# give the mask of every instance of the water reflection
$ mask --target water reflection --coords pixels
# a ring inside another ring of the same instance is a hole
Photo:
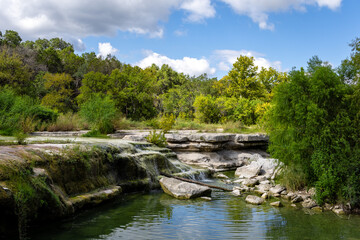
[[[143,195],[138,194],[126,196],[120,201],[85,212],[70,220],[36,229],[29,238],[51,240],[68,239],[80,240],[87,239],[359,239],[360,233],[360,218],[357,216],[347,220],[342,219],[331,213],[309,215],[300,210],[295,210],[288,207],[278,209],[267,205],[258,206],[248,205],[242,200],[227,193],[214,191],[213,200],[209,202],[200,200],[176,200],[162,193],[155,193]]]

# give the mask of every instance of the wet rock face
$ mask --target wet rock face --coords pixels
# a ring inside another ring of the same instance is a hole
[[[202,186],[195,184],[181,181],[177,179],[164,177],[159,180],[161,186],[165,193],[169,194],[169,195],[179,199],[189,199],[206,196],[211,197],[211,189],[208,187]]]
[[[71,214],[85,207],[92,206],[117,197],[123,192],[140,191],[156,188],[161,188],[157,178],[160,172],[175,174],[183,171],[179,166],[183,165],[169,149],[161,149],[152,147],[148,144],[134,146],[133,143],[127,143],[123,141],[117,145],[104,143],[100,144],[31,144],[24,146],[8,146],[0,147],[0,207],[1,213],[0,222],[4,219],[13,218],[17,221],[16,208],[21,207],[26,213],[27,221],[55,219]],[[21,191],[32,194],[25,197],[29,200],[15,203],[16,199],[12,196]],[[15,228],[18,224],[12,224]]]

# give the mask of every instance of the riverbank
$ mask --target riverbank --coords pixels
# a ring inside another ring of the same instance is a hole
[[[237,178],[223,179],[223,183],[234,189],[233,194],[242,198],[248,195],[257,194],[265,199],[270,203],[278,199],[290,201],[297,208],[302,207],[322,211],[312,200],[313,192],[290,192],[283,187],[275,184],[274,180],[278,172],[280,165],[275,159],[271,159],[265,151],[268,140],[267,135],[257,134],[246,135],[242,134],[210,133],[197,133],[193,131],[173,132],[166,135],[169,148],[160,148],[143,141],[148,131],[123,131],[113,135],[108,139],[85,138],[79,137],[77,132],[57,133],[57,138],[50,135],[54,133],[37,133],[27,139],[28,145],[0,146],[0,210],[5,214],[1,214],[1,236],[8,234],[21,236],[26,234],[26,226],[46,221],[64,218],[107,201],[121,197],[125,193],[143,191],[161,188],[158,181],[161,172],[189,178],[196,178],[207,176],[224,177],[221,171],[236,170]],[[338,206],[333,210],[340,209],[338,215],[348,210],[342,206]],[[2,138],[10,143],[12,138]],[[303,206],[306,202],[310,207]]]

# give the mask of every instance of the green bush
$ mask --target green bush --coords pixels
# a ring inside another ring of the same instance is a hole
[[[39,125],[45,122],[50,122],[55,121],[57,117],[57,113],[51,110],[39,105],[37,101],[27,96],[20,96],[16,95],[14,91],[8,88],[4,88],[0,90],[0,134],[7,135],[12,135],[20,131],[26,133],[34,131],[37,125]]]
[[[350,200],[353,205],[360,206],[360,179],[353,174],[360,171],[360,162],[358,157],[360,133],[358,118],[359,106],[357,101],[359,93],[359,86],[345,84],[330,67],[319,66],[310,75],[303,70],[291,72],[289,82],[283,83],[276,87],[267,125],[270,136],[270,143],[269,150],[273,157],[277,158],[291,168],[295,168],[305,176],[305,182],[316,187],[317,199],[318,203],[331,202],[343,199]]]
[[[161,117],[160,122],[160,127],[164,132],[165,133],[169,132],[173,127],[175,123],[176,119],[176,117],[172,114],[165,114]]]
[[[95,95],[80,106],[80,115],[85,121],[89,123],[93,130],[98,130],[100,133],[105,134],[110,133],[114,131],[113,121],[115,120],[116,116],[116,110],[114,102],[107,95],[104,99],[99,95]]]
[[[165,147],[167,143],[166,141],[165,134],[163,131],[161,131],[158,133],[157,134],[156,130],[153,130],[146,138],[148,142],[152,143],[160,147]]]

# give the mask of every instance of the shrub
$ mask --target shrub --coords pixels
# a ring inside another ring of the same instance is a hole
[[[14,91],[8,88],[4,88],[0,93],[0,133],[8,135],[12,135],[20,131],[28,133],[35,130],[37,124],[39,125],[45,122],[50,122],[55,120],[57,116],[57,113],[51,110],[39,105],[37,101],[27,96],[17,96]]]
[[[176,119],[174,115],[172,113],[170,114],[165,114],[161,117],[160,122],[160,127],[164,132],[165,133],[169,132],[173,127],[175,123]]]
[[[56,121],[57,122],[52,123],[47,125],[46,129],[51,132],[58,131],[74,131],[82,129],[84,129],[87,127],[86,124],[83,123],[78,114],[74,114],[74,113],[69,112],[65,114],[60,114]]]
[[[104,98],[100,97],[100,95],[95,95],[87,101],[81,105],[80,110],[80,116],[87,122],[88,122],[93,130],[98,130],[100,133],[105,134],[110,133],[114,131],[114,127],[112,122],[116,117],[116,110],[114,102],[113,102],[108,95]]]
[[[167,143],[166,141],[165,134],[163,131],[161,131],[158,133],[157,134],[156,130],[153,130],[146,138],[148,142],[152,143],[160,147],[165,147]]]
[[[354,90],[360,86],[344,84],[330,67],[323,67],[319,66],[311,74],[305,73],[304,70],[294,71],[290,74],[290,82],[283,83],[276,87],[267,125],[270,136],[270,144],[269,149],[273,157],[277,158],[291,168],[296,168],[299,174],[304,175],[305,182],[316,186],[317,199],[318,203],[333,202],[343,198],[352,201],[353,205],[360,205],[360,184],[354,174],[360,167],[360,163],[358,159],[360,131],[359,131],[357,94],[360,92]]]

